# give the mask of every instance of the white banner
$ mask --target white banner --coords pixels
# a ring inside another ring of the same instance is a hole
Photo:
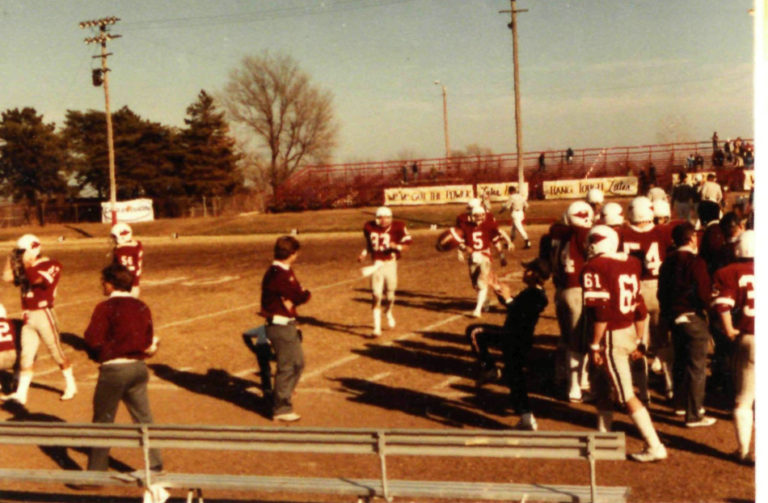
[[[153,200],[148,198],[143,198],[126,201],[116,202],[115,207],[118,222],[124,222],[129,223],[150,221],[154,221]],[[102,202],[102,223],[111,223],[111,206],[110,202]]]
[[[470,199],[474,197],[474,190],[472,185],[452,185],[450,186],[418,187],[408,187],[388,188],[384,190],[384,204],[390,206],[407,205],[444,204],[467,202]]]
[[[490,193],[490,198],[492,202],[506,202],[510,195],[510,189],[514,187],[516,190],[518,187],[518,182],[502,182],[500,183],[483,183],[477,184],[477,193],[479,198],[485,192]],[[528,198],[528,183],[524,181],[522,190],[517,191]]]
[[[625,196],[636,195],[638,191],[638,181],[637,177],[631,176],[626,177],[614,177],[548,181],[543,181],[543,191],[545,199],[572,199],[584,198],[590,189],[595,188],[602,190],[606,197],[617,196]]]

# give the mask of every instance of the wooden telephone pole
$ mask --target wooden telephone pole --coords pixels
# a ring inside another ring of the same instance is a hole
[[[101,58],[101,69],[94,69],[92,73],[93,85],[98,87],[103,83],[105,98],[105,114],[106,118],[110,189],[110,202],[111,222],[113,226],[117,222],[116,209],[116,191],[114,147],[112,121],[110,109],[109,90],[109,69],[107,66],[107,57],[113,54],[107,52],[106,45],[108,40],[118,38],[121,36],[108,33],[107,28],[120,20],[116,17],[112,17],[80,22],[79,25],[82,29],[89,27],[93,28],[98,27],[100,33],[96,36],[83,39],[86,44],[99,43],[101,46],[101,54],[93,58]]]
[[[518,192],[523,193],[524,174],[522,136],[522,122],[520,102],[519,68],[518,55],[517,28],[517,18],[516,14],[519,12],[527,12],[527,9],[519,10],[516,9],[516,0],[510,0],[511,8],[509,11],[499,11],[502,13],[511,13],[511,20],[508,26],[512,30],[513,52],[514,88],[515,108],[516,147],[517,155],[518,181]]]

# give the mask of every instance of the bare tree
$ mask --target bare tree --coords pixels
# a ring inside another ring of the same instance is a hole
[[[338,128],[334,112],[331,93],[312,84],[308,75],[300,69],[292,57],[285,55],[273,55],[266,51],[260,55],[244,57],[241,67],[233,70],[220,99],[233,123],[244,126],[247,131],[255,134],[255,140],[260,151],[258,166],[274,191],[297,169],[306,164],[327,162],[336,143]]]

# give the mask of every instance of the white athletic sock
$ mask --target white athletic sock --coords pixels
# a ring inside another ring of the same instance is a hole
[[[77,386],[73,374],[73,369],[71,365],[69,367],[62,369],[62,373],[65,379],[65,390],[62,395],[62,399],[71,399],[77,392]]]
[[[743,458],[748,454],[750,449],[753,421],[753,413],[751,409],[747,408],[737,408],[733,410],[734,424],[740,454]]]
[[[487,297],[487,293],[488,291],[487,287],[478,289],[477,300],[477,304],[474,313],[479,315],[482,311],[483,306]]]
[[[381,334],[381,308],[373,308],[373,334]]]
[[[19,375],[19,379],[17,389],[14,394],[18,403],[25,404],[27,400],[29,388],[34,375],[34,371],[21,371]]]
[[[661,443],[653,424],[648,411],[645,407],[642,407],[629,415],[630,417],[640,432],[646,442],[651,449],[655,448]]]
[[[569,351],[567,354],[567,359],[569,363],[569,398],[580,399],[581,397],[581,390],[579,376],[581,361],[581,354]]]
[[[605,410],[598,410],[597,421],[597,428],[599,432],[610,432],[612,428],[613,418],[613,411]]]
[[[583,390],[587,390],[591,389],[591,384],[590,382],[588,369],[589,367],[589,353],[582,353],[579,371],[580,381],[580,388]]]

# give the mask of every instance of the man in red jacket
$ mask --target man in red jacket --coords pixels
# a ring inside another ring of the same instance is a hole
[[[301,343],[301,334],[296,325],[296,306],[306,303],[310,298],[310,292],[300,285],[291,267],[297,258],[300,246],[298,240],[291,236],[282,236],[277,239],[274,249],[274,260],[263,277],[261,294],[261,312],[267,319],[266,335],[274,349],[277,361],[274,390],[273,420],[291,422],[299,420],[300,416],[293,411],[291,396],[300,378],[304,365],[304,359]]]

